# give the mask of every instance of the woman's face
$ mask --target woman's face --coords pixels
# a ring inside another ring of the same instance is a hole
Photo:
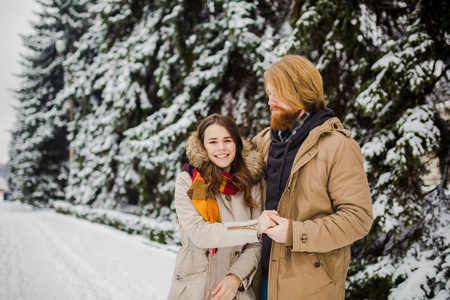
[[[236,145],[231,137],[229,133],[225,128],[221,126],[216,124],[212,124],[205,130],[203,143],[207,153],[209,160],[220,168],[224,169],[229,167],[233,161],[235,157],[236,153]]]

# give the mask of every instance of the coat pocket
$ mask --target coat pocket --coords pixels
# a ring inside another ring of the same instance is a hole
[[[207,271],[208,265],[206,264],[204,265],[196,265],[186,266],[175,268],[174,273],[173,284],[172,288],[171,295],[174,299],[203,299],[205,294],[206,289],[207,275]]]
[[[313,264],[314,268],[315,268],[322,272],[326,275],[328,280],[329,280],[333,283],[336,283],[336,277],[333,265],[329,263],[329,262],[326,258],[325,254],[321,253],[315,253],[315,255],[311,261]]]

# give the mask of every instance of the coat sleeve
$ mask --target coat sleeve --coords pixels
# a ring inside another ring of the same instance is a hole
[[[328,183],[328,194],[334,210],[333,214],[312,220],[300,221],[289,220],[288,237],[286,246],[292,246],[292,252],[314,252],[325,253],[348,245],[365,236],[370,230],[373,220],[372,205],[369,187],[363,165],[363,160],[360,148],[356,141],[351,138],[342,138],[330,163],[330,167]]]
[[[212,223],[205,221],[195,208],[186,192],[192,183],[191,179],[188,173],[184,172],[177,177],[175,191],[175,208],[180,226],[195,246],[199,248],[214,248],[229,247],[258,242],[257,231],[258,220],[251,220],[243,222]]]
[[[233,274],[237,276],[241,281],[241,285],[240,289],[242,289],[246,291],[252,282],[254,276],[255,276],[261,257],[261,242],[252,243],[245,245],[242,252],[236,262],[232,265],[228,274]],[[259,217],[262,212],[261,197],[261,189],[259,184],[254,187],[252,195],[254,200],[258,203],[258,208],[254,209],[252,214],[252,218],[255,219]]]

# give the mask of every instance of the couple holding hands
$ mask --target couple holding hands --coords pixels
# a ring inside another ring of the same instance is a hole
[[[185,165],[184,170],[176,179],[175,206],[179,222],[179,234],[182,245],[177,254],[169,299],[201,300],[206,299],[269,299],[274,300],[307,299],[345,299],[345,282],[350,261],[350,244],[366,235],[371,227],[373,219],[371,198],[360,147],[330,109],[326,108],[321,74],[307,58],[296,55],[287,55],[270,67],[264,74],[265,83],[271,114],[270,128],[266,128],[254,138],[251,144],[243,139],[235,122],[226,116],[214,114],[204,119],[186,141],[186,152],[190,163]]]

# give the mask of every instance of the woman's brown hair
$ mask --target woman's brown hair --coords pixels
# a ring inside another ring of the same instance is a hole
[[[322,76],[313,64],[305,57],[298,55],[286,55],[279,61],[275,63],[264,73],[265,85],[270,84],[277,94],[278,98],[293,109],[298,110],[305,109],[305,111],[312,113],[325,109],[326,105],[323,89],[323,83]]]
[[[230,173],[238,179],[240,183],[244,188],[244,201],[247,206],[251,208],[257,207],[251,195],[251,191],[252,185],[251,176],[243,157],[243,144],[239,130],[235,122],[231,118],[218,114],[212,114],[204,119],[198,126],[197,129],[198,136],[204,148],[204,133],[208,127],[214,124],[222,126],[227,130],[236,146],[236,154],[231,166]],[[216,165],[209,160],[208,163],[200,170],[199,170],[205,180],[208,197],[214,197],[214,194],[217,193],[222,182],[222,170]]]

